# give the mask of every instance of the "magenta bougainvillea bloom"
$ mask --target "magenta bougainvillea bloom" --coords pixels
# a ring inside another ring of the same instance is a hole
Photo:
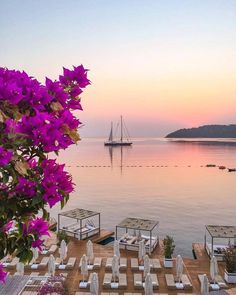
[[[32,242],[32,247],[34,248],[38,248],[41,252],[42,250],[43,240],[37,239],[39,240],[36,240]]]
[[[11,160],[13,155],[13,152],[11,151],[9,151],[5,149],[2,147],[0,147],[0,166],[4,166],[8,164]]]
[[[29,262],[32,257],[31,247],[41,248],[43,242],[40,237],[49,234],[46,220],[48,216],[47,206],[52,207],[60,201],[62,208],[67,201],[74,188],[71,176],[65,169],[65,165],[58,164],[55,159],[49,159],[47,154],[52,153],[58,154],[60,150],[65,149],[79,141],[78,129],[82,124],[72,111],[77,110],[82,110],[80,95],[90,82],[87,77],[88,70],[81,65],[70,70],[65,68],[57,81],[46,78],[45,84],[41,83],[27,73],[0,67],[0,201],[3,212],[0,216],[0,260],[6,253],[6,248],[9,253],[14,253],[23,262]],[[37,217],[40,211],[44,214],[42,218]],[[15,230],[9,231],[13,225]]]
[[[3,231],[6,232],[7,232],[11,229],[12,229],[14,222],[12,221],[10,221],[3,226]]]
[[[42,185],[44,189],[44,197],[43,195],[44,200],[48,203],[50,207],[54,206],[55,204],[63,199],[63,194],[59,192],[64,192],[68,194],[72,192],[73,190],[73,185],[71,176],[68,172],[64,171],[64,166],[66,165],[61,165],[57,164],[55,160],[49,159],[45,159],[42,163],[42,167],[44,171],[44,176],[42,181]]]
[[[19,195],[23,197],[27,197],[31,198],[35,196],[36,190],[36,184],[35,182],[30,180],[23,177],[18,177],[18,183],[15,188],[15,192]]]
[[[0,282],[5,282],[7,276],[7,272],[4,272],[3,270],[3,266],[0,262]]]
[[[37,219],[30,220],[28,228],[28,233],[34,233],[38,235],[40,237],[44,235],[50,236],[48,235],[50,235],[48,231],[49,230],[47,222],[41,218],[35,218]]]

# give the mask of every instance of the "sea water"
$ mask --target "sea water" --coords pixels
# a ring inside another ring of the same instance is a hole
[[[101,212],[101,222],[102,228],[114,230],[116,225],[126,217],[137,217],[158,220],[160,237],[162,238],[167,234],[173,236],[176,244],[176,253],[192,257],[192,242],[204,242],[205,224],[226,225],[236,225],[236,172],[230,172],[226,169],[221,171],[218,166],[222,165],[231,168],[236,167],[236,140],[226,140],[212,139],[208,141],[202,140],[187,141],[171,140],[159,138],[141,138],[133,140],[133,147],[104,147],[104,139],[99,139],[84,139],[78,144],[61,153],[59,159],[61,163],[66,163],[66,169],[72,174],[75,185],[75,189],[63,211],[75,208],[82,208]],[[56,218],[61,206],[55,206],[51,211],[51,215]],[[216,167],[206,167],[207,164],[214,164]]]

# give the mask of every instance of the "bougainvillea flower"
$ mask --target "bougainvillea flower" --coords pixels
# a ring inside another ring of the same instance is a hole
[[[41,252],[42,250],[43,240],[37,239],[39,240],[36,240],[32,242],[32,247],[34,248],[38,248]]]
[[[63,199],[63,196],[57,192],[52,189],[53,188],[48,188],[45,192],[43,196],[44,201],[47,202],[51,209],[56,203],[57,203]]]
[[[2,147],[0,147],[0,166],[4,166],[8,164],[12,159],[13,153],[12,151],[9,151],[5,149]]]
[[[35,182],[30,180],[23,177],[18,177],[18,183],[15,188],[15,192],[24,197],[27,197],[32,198],[35,194],[36,189],[36,185]]]
[[[42,218],[35,218],[37,219],[30,220],[28,228],[28,233],[34,233],[38,235],[39,236],[48,235],[49,237],[49,231],[48,233],[49,228],[48,227],[48,223]]]
[[[0,281],[4,283],[5,283],[5,281],[7,276],[7,272],[4,272],[3,270],[3,266],[0,262]]]
[[[73,110],[83,110],[80,102],[80,99],[71,99],[70,101],[69,99],[68,106],[69,108]]]
[[[13,223],[15,222],[12,221],[10,221],[4,225],[3,228],[3,232],[7,232],[13,227]]]
[[[63,68],[63,75],[59,77],[60,82],[66,86],[73,85],[74,82],[76,82],[80,88],[83,88],[90,84],[90,82],[87,77],[87,72],[89,71],[82,66],[84,65],[81,65],[77,67],[74,67],[74,70],[70,70],[65,68]]]

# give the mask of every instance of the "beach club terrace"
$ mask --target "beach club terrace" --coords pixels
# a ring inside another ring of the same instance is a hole
[[[106,295],[117,295],[144,294],[144,290],[142,285],[137,283],[136,278],[142,276],[142,271],[132,267],[132,260],[137,258],[137,252],[123,249],[120,250],[120,257],[127,261],[127,265],[120,270],[120,276],[123,280],[122,288],[115,289],[111,289],[105,278],[110,280],[112,274],[111,269],[107,267],[107,260],[113,256],[114,252],[112,246],[104,246],[94,243],[93,247],[94,255],[93,265],[95,266],[95,261],[101,260],[93,269],[88,271],[88,274],[85,279],[89,281],[93,272],[97,272],[99,283],[99,294]],[[164,268],[163,263],[163,252],[162,245],[160,242],[160,247],[156,247],[150,256],[151,262],[155,259],[160,261],[160,268],[151,267],[151,273],[157,283],[154,288],[154,294],[200,294],[200,288],[199,275],[206,274],[210,277],[209,259],[207,253],[204,259],[196,260],[188,258],[183,258],[184,264],[183,271],[184,279],[186,283],[185,288],[181,290],[176,289],[176,284],[173,280],[176,276],[175,264],[171,269]],[[78,240],[72,237],[68,245],[68,253],[64,263],[66,267],[71,259],[75,258],[74,264],[69,267],[62,270],[56,267],[56,276],[61,274],[64,276],[69,295],[85,295],[90,294],[88,286],[86,289],[78,287],[83,279],[80,268],[81,258],[86,252],[86,240]],[[4,295],[9,294],[14,295],[18,294],[25,295],[36,295],[39,289],[41,284],[47,280],[48,272],[47,264],[36,269],[25,268],[24,284],[21,282],[21,291],[17,293],[12,289],[10,285],[14,286],[11,276],[11,283],[8,287],[8,291],[13,293],[6,293],[6,287],[0,286],[0,295]],[[228,285],[226,283],[219,294],[236,294],[236,285]],[[13,263],[7,270],[13,276],[16,272],[16,267]],[[224,262],[219,262],[219,272],[222,277],[224,268]],[[40,253],[39,262],[48,258],[48,254],[44,255]],[[57,260],[60,256],[58,247],[54,254]],[[20,276],[14,277],[15,282],[21,281]],[[51,247],[56,244],[50,244]]]
[[[93,242],[93,256],[89,258],[89,264],[88,271],[82,273],[82,258],[84,254],[88,255],[88,244],[89,238],[83,240],[77,239],[77,236],[71,236],[67,248],[67,254],[63,261],[61,258],[61,250],[57,243],[57,238],[56,234],[52,232],[50,238],[47,239],[46,246],[44,250],[33,264],[26,265],[24,269],[24,276],[20,276],[16,267],[17,261],[16,257],[4,262],[5,268],[10,274],[6,285],[0,285],[0,295],[18,295],[36,295],[41,286],[50,278],[48,265],[50,254],[54,254],[56,267],[55,276],[63,275],[69,295],[86,295],[90,294],[90,285],[92,281],[92,276],[94,272],[98,275],[99,290],[98,294],[105,295],[137,295],[145,294],[143,285],[144,279],[144,260],[139,258],[139,252],[122,248],[122,242],[118,245],[120,246],[119,255],[119,269],[115,285],[119,287],[113,289],[112,260],[115,250],[112,245],[103,245]],[[149,255],[150,265],[150,275],[152,279],[153,289],[153,294],[200,294],[201,284],[204,273],[211,281],[210,262],[209,257],[203,246],[198,249],[197,259],[183,258],[183,269],[181,281],[184,289],[177,288],[176,260],[174,257],[174,268],[164,268],[163,244],[160,240],[158,244]],[[218,295],[236,294],[236,284],[227,284],[223,278],[225,267],[225,262],[221,261],[217,263],[219,271],[216,279],[220,290],[214,294]],[[156,223],[141,222],[141,219],[131,220],[128,218],[118,225],[126,232],[126,227],[133,231],[136,223],[136,231],[140,230],[136,237],[142,237],[143,226],[148,230],[152,229]],[[90,239],[99,240],[98,233]],[[145,252],[149,254],[149,248],[145,246]],[[85,213],[84,217],[89,215],[89,219],[93,216]],[[129,226],[125,227],[128,221]],[[79,217],[79,215],[74,214],[74,216]]]

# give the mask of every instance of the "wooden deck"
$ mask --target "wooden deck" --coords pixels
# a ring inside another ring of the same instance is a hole
[[[105,239],[113,236],[114,235],[114,231],[104,230],[106,229],[102,229],[101,228],[100,233],[97,234],[87,239],[87,240],[91,240],[93,243],[97,243]]]
[[[166,273],[171,273],[175,275],[175,267],[172,269],[168,269],[164,268],[163,263],[162,247],[157,247],[151,256],[151,258],[159,258],[161,262],[162,268],[157,274],[159,282],[159,289],[155,293],[178,294],[190,294],[192,293],[199,294],[200,290],[200,286],[197,275],[206,273],[209,277],[209,260],[208,256],[200,255],[201,251],[200,252],[201,247],[198,245],[200,259],[194,259],[184,258],[184,273],[188,275],[193,285],[193,290],[189,292],[186,291],[168,290],[166,285],[165,276]],[[75,295],[76,291],[85,292],[90,290],[79,289],[79,283],[82,278],[79,268],[79,261],[83,254],[86,253],[86,241],[80,241],[72,238],[68,246],[68,257],[76,257],[77,259],[75,267],[71,270],[67,270],[68,275],[66,281],[69,295]],[[109,290],[104,290],[102,284],[105,272],[105,262],[107,257],[113,257],[113,247],[94,244],[94,257],[103,257],[102,268],[96,272],[98,273],[100,290],[100,294],[105,291],[109,294]],[[136,251],[121,250],[121,257],[125,257],[128,258],[128,267],[126,272],[128,285],[126,290],[118,291],[113,291],[123,295],[125,292],[143,294],[141,289],[141,291],[134,290],[133,273],[130,266],[130,258],[135,257],[138,255]],[[221,275],[223,276],[224,266],[224,262],[219,262],[219,270]],[[47,267],[44,270],[40,271],[40,275],[44,275],[47,271]],[[33,270],[25,270],[25,274],[30,274]],[[231,295],[236,294],[234,289],[230,289]],[[59,254],[57,250],[54,257],[59,257]],[[62,271],[57,270],[55,274],[60,274]],[[236,287],[234,284],[228,287]],[[16,272],[13,269],[11,273]],[[40,255],[40,259],[44,256]]]
[[[205,260],[209,259],[209,258],[208,254],[207,254],[203,243],[193,243],[192,246],[192,248],[197,260]]]

